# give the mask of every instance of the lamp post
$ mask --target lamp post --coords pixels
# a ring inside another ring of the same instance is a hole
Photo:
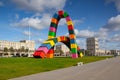
[[[28,51],[28,57],[30,57],[30,41],[31,37],[30,30],[30,25],[28,23],[28,28],[29,26],[28,30],[29,28],[29,33],[28,37],[29,35],[29,40]]]

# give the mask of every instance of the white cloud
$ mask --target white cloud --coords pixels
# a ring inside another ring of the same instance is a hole
[[[39,39],[38,38],[37,43],[43,43],[45,41],[43,39]]]
[[[18,19],[19,19],[19,14],[15,14],[15,18]]]
[[[0,7],[5,5],[3,3],[3,2],[0,1]]]
[[[66,24],[66,20],[65,19],[61,19],[58,24],[58,26],[65,26]]]
[[[30,36],[32,33],[28,31],[24,31],[23,33],[27,36]]]
[[[81,48],[79,49],[86,49],[86,40],[84,39],[76,39],[76,41],[77,45]]]
[[[23,9],[28,11],[32,11],[43,12],[47,10],[59,10],[64,8],[66,0],[12,0],[12,1],[18,8]]]
[[[79,44],[82,42],[78,39],[76,39],[76,43]]]
[[[106,0],[107,3],[109,3],[113,2],[115,5],[118,11],[120,11],[120,0]]]
[[[77,38],[82,38],[93,37],[95,33],[95,32],[87,30],[80,30],[80,31],[76,29],[75,28],[75,33]]]
[[[120,49],[120,42],[119,42],[116,47],[118,48],[116,49]]]
[[[41,13],[37,13],[39,12],[35,13],[32,17],[37,17],[42,16]]]
[[[85,19],[85,17],[82,18],[77,20],[73,20],[73,23],[74,25],[83,23]]]
[[[38,30],[43,29],[45,29],[43,28],[49,27],[50,23],[50,15],[48,14],[43,14],[43,16],[41,18],[37,17],[33,18],[35,17],[29,18],[28,17],[21,19],[23,20],[21,20],[17,22],[12,23],[11,26],[20,27],[28,27],[29,26],[35,29],[40,29]]]
[[[109,30],[110,31],[120,31],[120,15],[116,15],[118,16],[112,17],[108,20],[108,23],[102,28],[105,28]]]
[[[103,28],[100,28],[100,30],[94,33],[96,34],[94,36],[100,39],[106,39],[108,35],[108,33],[107,29]]]
[[[85,18],[80,18],[82,19],[76,19],[72,20],[74,26],[75,25],[80,24],[84,22]],[[62,19],[59,21],[59,25],[62,26],[66,25],[66,20],[64,19]]]
[[[106,41],[113,42],[120,42],[120,34],[116,34],[114,35],[110,38]]]

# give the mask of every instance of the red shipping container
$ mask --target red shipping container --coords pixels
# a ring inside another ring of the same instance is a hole
[[[64,11],[60,10],[62,11],[58,11],[58,15],[63,15],[64,13]]]
[[[68,30],[74,30],[74,26],[70,25],[68,25]]]
[[[64,41],[66,39],[64,38],[66,37],[62,36],[60,37],[61,41]]]
[[[47,54],[54,54],[54,49],[50,49]]]

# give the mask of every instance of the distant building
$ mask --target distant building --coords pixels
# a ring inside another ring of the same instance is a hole
[[[116,55],[120,55],[120,50],[111,50],[111,54]]]
[[[17,50],[23,47],[25,48],[23,49],[28,49],[30,51],[30,55],[28,56],[31,56],[35,49],[35,42],[30,40],[22,40],[19,42],[12,42],[4,40],[0,40],[0,50],[2,54],[4,49],[5,48],[10,49],[11,47],[15,50]]]
[[[26,50],[27,49],[30,49],[28,50],[34,51],[35,49],[35,41],[27,40],[22,40],[18,43],[20,43],[20,46],[18,47],[20,47],[24,46]]]
[[[116,51],[114,50],[103,50],[99,48],[99,45],[98,38],[90,37],[92,38],[87,38],[86,42],[87,44],[87,50],[90,56],[91,55],[97,56],[106,55],[110,55],[116,53]]]
[[[56,45],[54,49],[56,50],[54,51],[62,51],[63,52],[62,56],[70,55],[69,54],[70,50],[69,49],[66,45],[62,44],[58,44],[60,45]],[[60,56],[62,54],[59,52],[53,54],[56,56]]]
[[[111,53],[111,51],[109,50],[105,50],[99,49],[98,54],[99,55],[110,55]]]
[[[89,53],[89,55],[97,55],[99,51],[98,39],[93,37],[89,38],[88,37],[86,41],[87,45],[87,50]]]
[[[117,50],[117,54],[120,55],[120,50]]]

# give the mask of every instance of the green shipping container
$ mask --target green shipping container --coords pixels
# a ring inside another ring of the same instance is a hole
[[[69,17],[68,13],[64,12],[63,16],[64,16],[65,19],[68,15]]]
[[[76,48],[72,48],[71,51],[73,53],[77,53],[77,49]]]
[[[74,30],[69,30],[70,35],[71,34],[74,34]]]
[[[58,43],[57,38],[55,38],[53,39],[54,43],[57,43],[57,41]]]
[[[51,22],[50,26],[57,28],[58,25],[54,23]]]
[[[55,32],[49,31],[49,36],[56,36],[56,33]]]

